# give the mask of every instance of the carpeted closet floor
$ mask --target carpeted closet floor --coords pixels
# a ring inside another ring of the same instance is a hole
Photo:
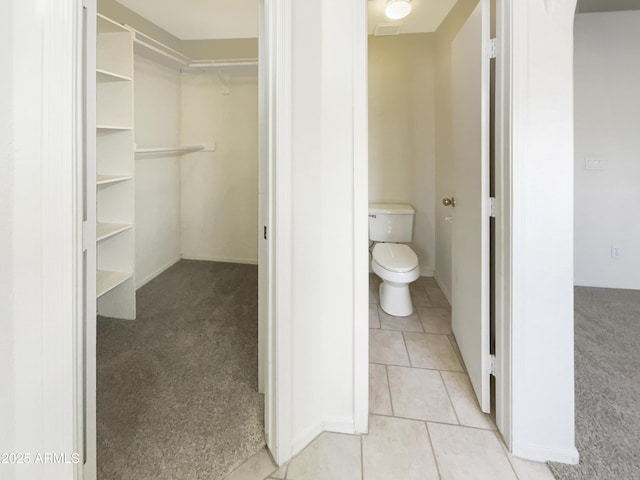
[[[549,464],[556,478],[564,480],[625,480],[640,479],[640,463],[638,456],[640,445],[640,291],[575,287],[576,442],[580,455],[580,465]]]
[[[264,446],[263,431],[263,398],[257,391],[257,266],[182,260],[137,292],[137,320],[129,321],[98,318],[97,376],[98,480],[192,479],[219,480]]]

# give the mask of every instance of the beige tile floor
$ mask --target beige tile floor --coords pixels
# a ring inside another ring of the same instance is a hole
[[[225,480],[352,480],[474,479],[483,480],[554,480],[545,464],[525,461],[511,456],[506,449],[491,417],[480,411],[451,330],[450,306],[433,278],[422,277],[411,286],[411,295],[416,308],[410,317],[400,318],[387,315],[378,304],[378,278],[374,274],[370,278],[370,399],[369,435],[360,436],[324,433],[317,438],[287,465],[277,468],[266,450],[260,451]]]

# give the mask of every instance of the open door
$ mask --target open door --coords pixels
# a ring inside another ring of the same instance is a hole
[[[445,204],[451,202],[453,215],[452,238],[452,328],[481,408],[485,413],[490,411],[490,356],[489,223],[489,148],[490,40],[489,36],[490,16],[490,0],[481,0],[452,43],[451,71],[452,75],[453,181],[453,199],[445,199]]]

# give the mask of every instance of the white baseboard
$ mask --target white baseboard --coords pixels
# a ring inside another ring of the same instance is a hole
[[[566,449],[558,448],[551,448],[534,445],[529,445],[513,452],[513,455],[524,459],[539,462],[546,462],[548,461],[574,465],[579,463],[579,453],[575,447]]]
[[[182,258],[186,260],[205,261],[243,264],[258,265],[257,259],[230,258],[226,257],[217,257],[203,256],[182,254]]]
[[[427,277],[434,277],[434,270],[431,268],[420,266],[420,276]]]
[[[181,260],[180,255],[178,257],[172,260],[168,263],[136,284],[136,291],[142,287],[171,267]]]
[[[320,423],[311,426],[299,434],[292,442],[292,458],[299,454],[302,450],[308,446],[311,442],[323,432],[322,424]]]
[[[444,288],[443,282],[441,282],[437,274],[437,272],[434,272],[434,278],[450,305],[451,305],[452,301],[452,298],[450,290],[445,287]]]
[[[328,418],[319,424],[313,425],[301,433],[292,443],[292,457],[298,454],[312,442],[322,433],[327,432],[346,434],[356,435],[355,427],[353,419],[347,417],[343,418],[337,417],[332,418]]]

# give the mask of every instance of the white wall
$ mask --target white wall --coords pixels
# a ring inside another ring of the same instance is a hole
[[[573,20],[576,0],[558,0],[546,2],[501,1],[497,4],[509,6],[506,15],[512,31],[501,36],[498,65],[507,64],[503,79],[510,89],[506,99],[507,119],[505,143],[497,145],[500,156],[505,155],[508,161],[507,180],[504,198],[511,203],[505,211],[504,200],[498,210],[511,216],[507,244],[512,256],[507,271],[499,272],[497,283],[502,286],[504,274],[510,280],[507,288],[511,295],[506,304],[511,352],[506,351],[498,361],[512,364],[509,371],[498,371],[512,386],[512,422],[511,427],[513,454],[527,458],[574,463],[579,460],[575,446],[574,372],[573,235]]]
[[[135,163],[135,185],[136,287],[140,286],[180,259],[181,250],[180,237],[180,209],[181,201],[180,178],[180,156],[163,154],[137,155]],[[135,118],[135,142],[140,147],[176,146],[180,144],[181,110],[181,76],[179,71],[158,64],[136,55],[134,60]]]
[[[11,452],[15,434],[14,391],[15,371],[13,345],[14,341],[13,322],[13,232],[11,228],[2,228],[0,232],[0,332],[0,373],[3,379],[3,392],[0,396],[0,423],[3,427],[0,431],[0,452]],[[0,168],[4,174],[0,176],[0,222],[4,225],[13,225],[13,164],[14,160],[13,143],[13,75],[6,74],[0,76]],[[9,73],[13,69],[14,55],[13,2],[8,2],[0,19],[0,63],[8,67]],[[13,475],[8,466],[2,465],[0,469],[0,475],[9,477]]]
[[[257,76],[231,77],[229,95],[223,95],[224,88],[216,74],[184,74],[182,80],[181,140],[183,144],[216,144],[216,152],[196,152],[184,156],[181,162],[182,201],[181,210],[181,231],[182,253],[184,258],[245,263],[257,263],[258,175],[258,115]]]
[[[358,399],[366,399],[366,346],[359,351],[353,334],[360,336],[358,341],[366,342],[367,335],[365,310],[360,311],[356,301],[366,308],[367,267],[366,206],[366,189],[366,128],[366,103],[366,77],[353,71],[355,66],[366,69],[366,32],[364,2],[349,2],[353,8],[346,8],[343,0],[298,0],[292,2],[291,23],[291,126],[291,204],[276,207],[281,209],[290,208],[291,280],[291,363],[292,402],[291,435],[294,454],[301,449],[323,430],[354,432],[359,428],[366,429],[366,411],[364,425],[358,425]],[[363,133],[363,146],[354,141],[355,131]],[[355,44],[361,47],[362,59],[355,55]],[[354,108],[354,103],[363,108],[363,118]],[[360,354],[365,356],[364,369],[361,363]],[[361,22],[354,18],[355,11],[359,13]]]
[[[435,268],[435,220],[434,216],[435,182],[435,145],[434,134],[435,112],[435,36],[430,33],[381,37],[369,36],[369,203],[408,203],[416,209],[412,248],[419,257],[421,276],[432,276]]]
[[[580,285],[613,288],[640,289],[640,224],[637,220],[637,211],[640,206],[640,97],[638,90],[640,83],[640,11],[578,14],[575,21],[575,284]],[[589,170],[584,167],[586,158],[600,158],[604,163],[602,170]],[[613,259],[611,251],[613,245],[620,249],[620,256]]]

